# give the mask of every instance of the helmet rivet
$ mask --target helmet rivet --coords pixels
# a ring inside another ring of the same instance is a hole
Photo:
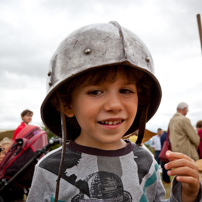
[[[90,54],[91,53],[91,49],[88,48],[84,51],[86,54]]]
[[[51,71],[49,71],[48,74],[48,76],[51,76]]]
[[[50,87],[52,84],[51,80],[48,84],[49,84]]]
[[[147,55],[145,58],[146,62],[148,62],[149,64],[150,60],[150,59]]]

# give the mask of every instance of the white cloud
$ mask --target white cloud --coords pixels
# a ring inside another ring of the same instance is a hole
[[[21,112],[25,109],[31,109],[34,113],[32,124],[36,124],[37,125],[41,124],[40,113],[40,106],[45,96],[45,79],[39,79],[36,77],[25,75],[20,75],[14,74],[10,72],[5,72],[2,76],[3,80],[1,83],[0,93],[2,98],[0,101],[1,108],[0,109],[0,129],[13,129],[17,127],[21,121],[21,117],[20,116]]]

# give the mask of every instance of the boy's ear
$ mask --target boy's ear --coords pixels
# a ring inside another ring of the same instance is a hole
[[[64,113],[66,116],[70,118],[74,116],[74,113],[72,109],[70,108],[72,107],[67,107],[69,108],[65,108]]]

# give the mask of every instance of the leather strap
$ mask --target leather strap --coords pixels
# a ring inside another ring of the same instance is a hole
[[[142,107],[140,116],[139,127],[138,137],[136,143],[139,147],[140,146],[142,142],[142,140],[144,136],[145,129],[147,118],[148,111],[150,104],[147,105]]]
[[[59,190],[59,188],[61,176],[64,160],[66,145],[67,139],[66,122],[65,118],[64,109],[62,101],[58,92],[56,92],[56,95],[58,103],[60,107],[61,124],[62,138],[62,151],[60,163],[58,174],[58,177],[56,181],[57,181],[56,187],[55,198],[55,202],[58,202]]]

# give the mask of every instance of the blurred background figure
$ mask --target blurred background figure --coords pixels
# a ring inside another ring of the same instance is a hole
[[[21,188],[17,188],[12,185],[8,187],[10,188],[5,189],[4,191],[0,193],[0,202],[24,202],[23,198],[24,196],[24,190]],[[9,150],[11,146],[13,141],[10,138],[4,137],[2,141],[0,141],[0,164],[6,155]],[[3,184],[0,185],[2,186]],[[1,183],[1,179],[0,181]],[[16,199],[18,200],[15,200]]]
[[[155,135],[156,135],[156,134],[146,129],[145,128],[144,136],[142,140],[141,147],[142,145],[142,148],[146,149],[152,156],[153,157],[154,157],[153,153],[152,153],[148,147],[149,146],[145,143],[148,143],[151,138]],[[133,143],[135,143],[138,137],[138,134],[139,130],[138,130],[134,132],[128,136],[122,137],[122,139],[127,140],[128,140]]]
[[[171,119],[169,125],[169,137],[171,144],[171,148],[173,152],[180,152],[187,155],[195,161],[199,159],[199,156],[197,150],[199,143],[200,139],[197,133],[191,124],[190,120],[189,119],[185,117],[188,112],[188,104],[184,102],[182,102],[177,105],[177,111]]]
[[[12,140],[6,137],[5,136],[1,142],[0,140],[0,164],[1,162],[5,156],[12,144]]]
[[[134,131],[136,132],[133,132],[129,138],[129,140],[133,143],[135,143],[138,137],[138,131]]]
[[[161,145],[160,138],[162,134],[163,133],[161,128],[158,128],[157,133],[154,137],[152,137],[150,145],[153,150],[155,159],[160,166],[160,160],[158,156],[159,156],[161,149]]]
[[[22,129],[26,127],[32,120],[33,112],[30,110],[27,109],[25,110],[21,113],[22,122],[17,128],[14,132],[12,140],[14,141],[16,137]]]
[[[200,140],[199,147],[198,145],[198,150],[199,158],[202,159],[202,120],[201,120],[197,122],[196,127]]]
[[[162,179],[164,183],[169,183],[170,185],[171,182],[170,177],[167,173],[167,171],[164,167],[166,163],[166,162],[161,161],[162,173]],[[163,147],[163,145],[166,139],[167,133],[165,130],[164,132],[161,136],[160,138],[161,146],[161,150]]]

